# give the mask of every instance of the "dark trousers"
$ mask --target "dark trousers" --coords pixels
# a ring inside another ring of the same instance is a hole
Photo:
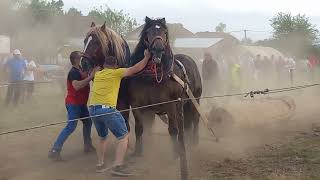
[[[10,82],[13,83],[8,85],[8,86],[6,98],[6,102],[5,100],[6,105],[8,105],[12,102],[13,104],[17,105],[21,95],[22,87],[22,83],[19,81],[15,81],[17,82]]]

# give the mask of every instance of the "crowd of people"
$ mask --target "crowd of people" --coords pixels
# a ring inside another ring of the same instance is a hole
[[[22,55],[20,50],[17,49],[13,51],[12,56],[2,60],[0,70],[1,68],[1,82],[6,82],[5,85],[8,86],[6,95],[5,100],[5,106],[12,104],[16,105],[19,103],[23,103],[30,100],[34,91],[34,79],[35,81],[34,72],[37,67],[36,63],[33,60],[24,58]]]
[[[294,84],[295,81],[304,77],[303,81],[313,81],[315,76],[315,72],[319,64],[319,60],[315,57],[311,56],[306,60],[299,60],[289,57],[285,57],[281,56],[277,57],[273,55],[269,57],[266,56],[262,57],[259,53],[255,56],[249,54],[245,54],[238,57],[215,57],[214,59],[210,53],[205,53],[202,65],[202,75],[204,91],[204,95],[212,95],[218,93],[237,93],[251,89],[290,86]]]

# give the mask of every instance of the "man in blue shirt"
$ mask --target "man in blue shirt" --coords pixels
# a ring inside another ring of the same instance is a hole
[[[16,105],[18,103],[22,89],[22,83],[24,75],[24,73],[26,69],[26,64],[24,59],[22,58],[20,50],[17,49],[13,51],[13,57],[8,60],[5,65],[5,67],[8,73],[8,82],[9,82],[6,99],[6,105],[9,105],[10,102],[12,102]]]

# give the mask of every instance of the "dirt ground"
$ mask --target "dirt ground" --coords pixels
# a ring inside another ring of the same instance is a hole
[[[267,121],[273,118],[268,116],[276,107],[268,106],[256,109],[243,103],[238,98],[227,102],[237,111],[232,112],[237,121],[243,124],[229,134],[222,137],[218,143],[214,142],[212,137],[201,124],[201,140],[197,147],[187,146],[188,164],[190,179],[195,180],[236,179],[320,179],[320,142],[319,105],[320,95],[316,92],[319,88],[301,91],[290,94],[295,100],[297,108],[292,118],[270,123],[258,123],[262,120]],[[96,157],[94,153],[87,155],[83,154],[81,126],[80,124],[75,133],[69,138],[64,147],[62,155],[66,162],[52,162],[47,158],[47,154],[53,142],[64,125],[60,125],[51,127],[13,134],[0,136],[0,180],[63,180],[72,179],[83,180],[122,179],[110,177],[109,172],[97,175],[94,170]],[[42,87],[36,89],[35,96],[31,104],[23,104],[16,107],[6,107],[0,104],[0,132],[38,125],[42,123],[57,122],[65,119],[65,110],[63,104],[63,95],[59,92],[53,92],[49,85],[38,85]],[[150,133],[144,134],[145,152],[144,157],[136,158],[131,168],[137,175],[126,179],[136,180],[163,179],[173,180],[179,178],[179,161],[174,159],[171,150],[171,145],[166,126],[163,122],[157,120]],[[114,146],[110,145],[106,160],[110,166],[113,159]],[[132,135],[129,153],[132,152],[134,139]],[[4,92],[0,89],[0,98],[3,103]],[[97,136],[93,127],[93,140],[97,141]],[[211,102],[205,102],[206,109],[210,109]],[[242,122],[248,120],[252,123],[248,126]]]

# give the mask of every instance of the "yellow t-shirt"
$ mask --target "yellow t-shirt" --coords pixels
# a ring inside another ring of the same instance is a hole
[[[91,92],[90,105],[104,105],[112,107],[116,107],[118,98],[118,96],[121,80],[123,77],[125,72],[125,68],[113,69],[108,69],[106,68],[96,73],[94,79],[92,90]]]

